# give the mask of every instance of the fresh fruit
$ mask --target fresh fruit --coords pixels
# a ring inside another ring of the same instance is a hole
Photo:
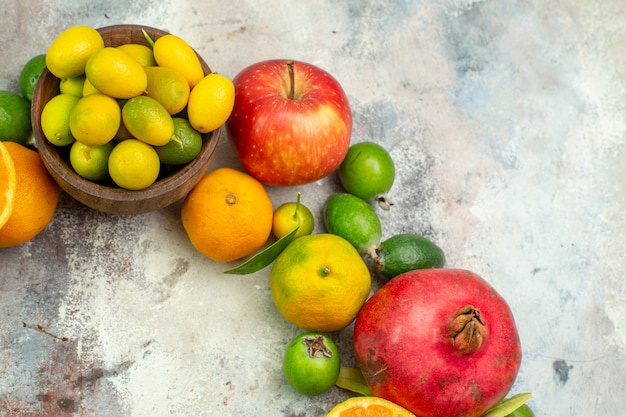
[[[215,130],[222,126],[227,120],[231,114],[234,104],[235,89],[231,80],[217,73],[210,73],[197,83],[197,84],[191,91],[187,108],[187,112],[190,123],[197,130],[202,133],[207,133]]]
[[[296,202],[291,202],[285,203],[280,206],[274,211],[273,218],[272,233],[279,239],[288,234],[296,228],[299,228],[294,237],[295,238],[311,234],[313,231],[315,224],[313,215],[309,209],[300,202],[301,194],[298,192]]]
[[[48,173],[38,153],[20,144],[11,142],[4,142],[2,145],[10,155],[15,172],[15,192],[12,211],[9,217],[0,229],[0,248],[16,246],[27,242],[35,237],[46,228],[54,216],[59,198],[60,192],[57,184]],[[7,186],[11,185],[11,175],[9,171]],[[9,197],[6,204],[10,204]]]
[[[188,83],[184,77],[178,72],[169,68],[156,66],[144,67],[148,81],[146,91],[146,95],[153,98],[163,105],[171,116],[180,112],[184,109],[188,102],[190,94],[190,89]]]
[[[406,233],[393,236],[382,242],[376,250],[375,261],[376,268],[387,278],[392,278],[402,273],[418,269],[433,268],[440,268],[444,266],[445,262],[445,255],[442,249],[425,237],[414,234]]]
[[[526,404],[523,404],[521,407],[517,408],[514,412],[510,413],[507,417],[535,417],[535,415],[531,408]]]
[[[0,230],[8,220],[12,214],[15,202],[16,186],[16,174],[13,160],[9,152],[2,142],[0,140],[0,222]]]
[[[330,234],[314,234],[301,237],[292,241],[275,260],[270,271],[270,284],[273,300],[278,311],[285,319],[305,331],[328,332],[341,330],[352,322],[368,296],[371,286],[371,279],[368,268],[359,254],[349,242],[338,236]]]
[[[235,95],[233,111],[226,124],[232,144],[243,167],[252,175],[264,183],[272,185],[297,185],[315,181],[326,176],[338,168],[348,151],[352,127],[352,116],[348,100],[339,83],[326,71],[307,63],[285,60],[270,60],[254,64],[242,70],[234,79]]]
[[[139,190],[147,188],[155,182],[158,177],[160,169],[160,162],[157,154],[153,147],[143,142],[136,139],[127,139],[115,145],[111,152],[108,161],[108,168],[111,179],[120,187],[130,190]]]
[[[104,47],[104,42],[102,37],[96,29],[87,26],[77,25],[69,28],[60,33],[53,41],[48,48],[46,55],[46,65],[49,71],[58,78],[63,79],[63,78],[79,76],[84,74],[86,65],[91,56]]]
[[[44,135],[49,142],[58,146],[67,146],[75,141],[70,128],[70,118],[72,111],[78,102],[80,97],[71,94],[61,93],[51,98],[44,107],[41,114],[41,127]]]
[[[345,190],[350,193],[367,201],[376,199],[383,209],[388,209],[392,203],[386,195],[390,190],[395,178],[395,167],[392,159],[388,152],[381,146],[372,142],[361,142],[351,146],[348,151],[344,159],[339,167],[339,178]]]
[[[409,411],[392,402],[382,398],[368,396],[350,397],[338,404],[325,416],[328,417],[413,417],[417,417]]]
[[[125,103],[122,109],[122,118],[125,126],[133,137],[150,145],[157,146],[162,146],[168,144],[174,133],[174,123],[172,117],[167,111],[159,102],[152,98],[147,96],[138,96],[130,99]]]
[[[19,78],[19,86],[23,97],[29,101],[31,101],[38,80],[46,65],[46,57],[44,53],[33,57],[25,64],[21,71]]]
[[[93,86],[89,80],[90,79],[85,78],[84,84],[83,87],[82,96],[87,96],[92,94],[99,93],[99,91]]]
[[[145,92],[148,82],[146,72],[139,62],[122,50],[114,47],[104,47],[98,51],[90,58],[86,64],[85,71],[86,76],[90,83],[100,92],[115,98],[128,99],[142,94]]]
[[[300,393],[311,396],[319,395],[326,392],[332,388],[339,375],[340,367],[340,356],[336,345],[330,338],[318,333],[305,333],[297,336],[291,341],[285,353],[283,361],[283,372],[290,385]]]
[[[71,146],[69,155],[70,163],[75,172],[82,177],[92,181],[102,181],[109,178],[108,163],[108,159],[115,144],[111,141],[102,145],[96,146],[91,146],[75,141]]]
[[[70,114],[69,126],[72,136],[78,141],[90,146],[98,146],[106,143],[113,139],[119,128],[121,121],[121,117],[119,105],[115,99],[107,95],[99,93],[96,93],[80,98],[73,108]]]
[[[174,133],[168,144],[161,146],[154,146],[159,158],[163,164],[174,165],[180,165],[185,164],[191,161],[200,153],[202,146],[202,137],[200,133],[193,129],[187,120],[183,118],[173,117],[174,129]]]
[[[412,271],[395,277],[378,290],[365,304],[358,315],[354,329],[354,345],[357,362],[373,395],[390,400],[420,416],[477,417],[500,402],[512,387],[521,363],[521,348],[518,333],[512,313],[506,302],[489,283],[470,271],[455,269],[436,268]]]
[[[262,247],[267,241],[271,232],[273,210],[271,201],[263,185],[258,181],[249,175],[231,168],[224,167],[212,171],[205,175],[186,197],[181,208],[181,218],[183,226],[193,246],[200,252],[212,260],[220,262],[230,262],[251,254]]]
[[[123,51],[135,59],[142,67],[157,66],[153,53],[152,48],[142,44],[130,43],[117,46],[117,48]]]
[[[14,93],[7,91],[0,91],[0,141],[11,141],[24,144],[29,140],[32,131],[30,115],[30,102],[24,98]]]
[[[79,97],[83,97],[83,90],[86,78],[84,75],[82,76],[72,77],[61,79],[59,85],[59,89],[61,94],[68,94],[73,95]]]
[[[155,60],[159,66],[172,69],[183,75],[189,84],[189,88],[193,89],[198,82],[204,77],[204,71],[197,55],[191,46],[184,40],[172,34],[168,34],[155,39],[153,47],[153,52]]]
[[[349,193],[337,193],[329,197],[324,204],[323,213],[324,224],[328,232],[342,237],[348,241],[362,254],[367,254],[374,258],[376,257],[376,250],[380,243],[382,232],[382,227],[379,218],[371,206],[363,200]]]

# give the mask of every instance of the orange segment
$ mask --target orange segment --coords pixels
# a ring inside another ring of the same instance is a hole
[[[379,397],[374,397],[366,396],[364,397],[356,397],[350,398],[336,405],[325,417],[416,417],[413,413],[394,403]]]
[[[10,155],[14,164],[16,177],[15,197],[13,212],[0,231],[0,248],[16,246],[29,241],[43,231],[53,218],[59,198],[59,188],[46,169],[41,158],[38,153],[22,145],[12,142],[4,142],[4,146]]]
[[[16,191],[16,175],[14,163],[7,149],[1,141],[0,144],[0,182],[2,189],[0,189],[0,228],[2,228],[8,220],[13,211]]]

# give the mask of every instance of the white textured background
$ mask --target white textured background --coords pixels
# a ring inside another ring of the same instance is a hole
[[[399,169],[392,193],[398,204],[389,212],[380,212],[386,238],[398,232],[421,233],[436,241],[447,253],[448,265],[472,270],[490,281],[509,302],[517,320],[525,354],[514,392],[532,391],[531,405],[538,416],[619,416],[626,405],[626,304],[625,263],[626,147],[626,4],[623,0],[439,1],[362,0],[293,2],[238,0],[158,2],[150,1],[23,0],[6,2],[0,13],[0,88],[16,91],[20,68],[33,56],[43,52],[61,30],[80,23],[98,27],[121,23],[145,24],[167,30],[187,40],[216,71],[233,78],[243,67],[266,58],[294,58],[314,63],[336,76],[348,95],[354,112],[354,141],[373,140],[389,149]],[[202,258],[187,241],[179,219],[178,205],[154,213],[129,217],[106,216],[85,208],[64,195],[50,228],[28,244],[0,252],[0,416],[321,416],[348,394],[337,389],[314,399],[295,394],[284,382],[280,369],[284,347],[298,332],[275,312],[268,287],[268,269],[244,278],[221,274],[226,267]],[[339,188],[335,174],[319,182],[296,188],[269,190],[275,205],[293,199],[298,190],[319,220],[324,199]],[[350,327],[334,336],[348,365],[353,365]],[[225,135],[213,166],[238,166]],[[64,342],[23,326],[41,326]]]

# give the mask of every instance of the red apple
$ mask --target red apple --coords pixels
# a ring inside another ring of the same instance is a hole
[[[230,117],[226,124],[231,142],[244,169],[264,184],[287,186],[313,182],[326,176],[335,170],[343,160],[349,147],[352,127],[352,115],[348,100],[340,84],[327,72],[313,65],[302,62],[281,59],[260,62],[243,69],[233,80],[235,87],[235,103]]]

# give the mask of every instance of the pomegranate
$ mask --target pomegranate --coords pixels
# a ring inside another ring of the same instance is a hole
[[[410,271],[397,276],[383,286],[365,304],[356,319],[354,331],[354,345],[358,365],[373,395],[392,401],[421,417],[478,417],[502,400],[513,385],[521,364],[521,346],[513,315],[507,303],[490,284],[474,273],[460,269],[435,268]]]

